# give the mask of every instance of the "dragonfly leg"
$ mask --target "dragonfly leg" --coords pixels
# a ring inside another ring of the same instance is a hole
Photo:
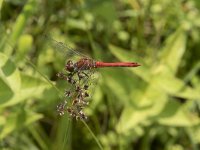
[[[85,76],[84,72],[82,71],[78,71],[77,74],[79,80],[82,80]]]

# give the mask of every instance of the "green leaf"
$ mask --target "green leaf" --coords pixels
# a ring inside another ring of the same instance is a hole
[[[4,103],[12,98],[14,94],[11,88],[0,78],[0,104]]]
[[[85,21],[83,20],[79,20],[71,18],[67,20],[67,24],[70,28],[82,30],[87,30],[87,25]]]
[[[0,127],[6,123],[6,117],[4,116],[0,116]]]
[[[1,53],[0,54],[0,76],[5,83],[15,92],[18,92],[20,89],[21,85],[21,81],[20,74],[18,70],[15,66],[13,62],[5,55]]]
[[[131,61],[139,63],[142,66],[135,68],[129,68],[133,73],[140,77],[145,81],[149,82],[150,78],[150,75],[148,66],[145,65],[144,61],[141,60],[138,56],[133,54],[134,53],[128,52],[125,50],[119,47],[113,45],[109,45],[109,49],[112,53],[116,57],[121,61],[127,62],[128,61],[133,62]]]
[[[117,100],[122,100],[122,98],[127,100],[128,98],[128,93],[127,89],[128,89],[125,85],[125,83],[126,81],[123,82],[122,78],[124,78],[122,70],[121,69],[121,73],[120,71],[113,70],[111,71],[103,71],[102,76],[103,74],[103,79],[105,84],[106,82],[106,85],[110,90],[105,92],[109,92],[106,94],[111,94],[109,91],[112,91],[112,94],[113,94],[117,96],[115,97],[119,99]],[[130,81],[129,83],[131,83]],[[125,88],[122,88],[123,87]]]
[[[174,74],[176,73],[179,66],[181,62],[184,52],[185,54],[186,47],[186,36],[185,32],[181,29],[177,29],[177,31],[167,38],[166,44],[164,48],[163,49],[162,55],[161,59],[164,64],[169,68],[170,72]]]
[[[7,117],[6,122],[4,125],[2,130],[1,131],[0,135],[0,139],[2,139],[12,132],[13,131],[24,126],[26,126],[42,118],[42,115],[40,114],[35,113],[31,112],[26,111],[28,112],[24,113],[13,113]]]
[[[130,105],[126,106],[122,113],[121,118],[120,116],[120,121],[117,125],[116,127],[118,131],[123,133],[125,134],[134,129],[134,127],[138,126],[139,124],[143,124],[150,121],[150,118],[155,116],[160,113],[164,109],[167,102],[167,96],[163,90],[155,86],[153,85],[155,84],[150,84],[146,90],[142,94],[141,99],[138,99],[134,100],[136,101],[135,105],[137,106]]]
[[[156,118],[156,119],[159,123],[163,125],[174,126],[184,127],[188,127],[196,125],[198,125],[200,122],[199,118],[188,111],[186,111],[182,105],[173,99],[170,99],[167,104],[163,110]]]
[[[33,97],[36,98],[42,97],[40,96],[43,94],[44,90],[51,87],[51,85],[45,81],[39,78],[23,74],[21,74],[22,83],[21,84],[21,88],[19,92],[15,92],[14,98],[13,96],[9,101],[8,101],[0,106],[0,108],[3,107],[11,106],[26,100]]]
[[[112,24],[117,17],[116,11],[114,7],[114,4],[112,0],[94,0],[96,1],[92,0],[92,1],[90,0],[90,4],[88,1],[86,5],[86,6],[91,12],[91,13],[95,15],[96,18],[97,16],[99,20],[101,19],[105,22],[103,23]]]
[[[33,39],[31,35],[25,34],[26,35],[22,35],[19,39],[18,46],[18,48],[16,52],[15,62],[17,62],[24,61],[24,57],[25,58],[27,54],[29,49],[30,49],[31,45],[32,45]]]
[[[168,74],[163,71],[161,71],[165,69],[160,69],[162,70],[158,71],[159,69],[160,67],[156,68],[158,69],[157,71],[153,71],[155,72],[154,77],[154,82],[153,84],[158,87],[164,90],[167,94],[172,95],[183,98],[188,99],[198,99],[200,98],[200,94],[198,90],[198,89],[190,87],[185,83],[181,80],[173,76]],[[162,67],[165,68],[165,66]]]
[[[23,10],[18,17],[14,25],[13,26],[13,30],[9,40],[12,45],[13,48],[14,46],[17,42],[22,33],[25,28],[26,24],[27,23],[29,18],[32,14],[33,13],[35,8],[36,8],[36,4],[37,4],[35,0],[28,0],[28,1],[24,7],[23,6]],[[11,55],[13,50],[7,49],[5,53],[9,56]]]
[[[20,91],[21,81],[20,75],[18,70],[16,68],[13,62],[5,55],[1,53],[0,54],[0,101],[1,105],[0,107],[5,103],[7,102],[14,97],[14,93],[16,92],[16,93]]]
[[[131,131],[134,130],[135,127],[142,123],[146,122],[149,116],[148,113],[149,108],[144,109],[140,109],[142,110],[129,106],[128,106],[123,110],[122,115],[120,118],[120,120],[116,126],[116,128],[118,132],[123,134],[127,134]]]
[[[38,77],[34,77],[29,75],[21,74],[23,73],[20,74],[19,70],[15,67],[14,63],[9,59],[8,60],[7,56],[1,53],[0,54],[0,77],[0,82],[1,88],[3,88],[4,89],[0,91],[1,104],[0,107],[1,108],[8,106],[14,105],[18,103],[28,99],[28,98],[41,96],[41,95],[45,89],[51,87],[51,86],[49,83]]]

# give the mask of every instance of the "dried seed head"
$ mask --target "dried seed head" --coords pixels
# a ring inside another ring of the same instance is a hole
[[[83,74],[79,73],[78,72],[78,77],[80,81],[84,76]]]
[[[65,111],[66,111],[65,108],[65,107],[67,103],[66,101],[63,102],[57,105],[57,110],[59,114],[60,115],[64,115]]]
[[[72,77],[73,75],[73,73],[69,73],[68,76]]]
[[[75,104],[80,103],[80,99],[77,98],[73,100],[72,105],[77,105]]]
[[[60,72],[56,74],[57,77],[62,78],[64,77],[64,74],[61,72]]]
[[[78,116],[76,116],[76,120],[79,120],[81,118]]]
[[[71,93],[72,95],[71,91],[67,91],[67,89],[64,94],[66,98],[67,97],[71,97]]]
[[[87,102],[85,101],[81,102],[85,105],[89,105],[89,104],[88,100]]]
[[[74,78],[68,77],[66,79],[68,82],[69,83],[74,85],[76,82],[76,80],[72,79]]]
[[[59,113],[60,116],[64,115],[64,111],[62,111],[60,112]]]
[[[86,91],[85,93],[85,97],[89,97],[89,95]]]
[[[72,112],[72,108],[68,107],[67,108],[67,112],[70,113]]]
[[[81,87],[79,86],[76,87],[76,92],[80,92],[81,91]]]
[[[79,112],[80,119],[87,119],[87,117],[82,110]]]
[[[84,89],[87,90],[88,90],[89,86],[88,85],[84,85]]]

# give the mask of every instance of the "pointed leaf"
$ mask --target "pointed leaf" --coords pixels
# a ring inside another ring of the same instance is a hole
[[[161,59],[165,65],[169,67],[170,71],[174,74],[176,73],[179,66],[181,62],[183,54],[184,54],[186,49],[185,50],[186,42],[186,35],[183,30],[179,29],[167,39],[166,44],[162,53],[162,57]]]
[[[193,115],[189,112],[185,110],[184,111],[184,107],[181,107],[183,106],[174,100],[172,99],[168,101],[168,103],[163,111],[158,116],[159,118],[156,117],[156,119],[159,123],[163,125],[174,126],[187,127],[196,125],[200,123],[200,121],[198,117]]]
[[[14,97],[13,97],[7,102],[1,105],[0,106],[0,107],[4,107],[11,106],[28,99],[34,97],[39,97],[43,94],[44,90],[51,87],[51,85],[45,81],[37,77],[33,77],[28,75],[22,74],[21,75],[22,83],[20,91],[15,93]]]
[[[11,60],[5,55],[1,53],[0,54],[0,76],[4,81],[13,91],[18,92],[21,86],[21,80],[19,71]]]
[[[121,61],[128,62],[126,61],[131,61],[139,63],[142,66],[135,68],[129,68],[132,72],[140,77],[144,80],[148,82],[150,79],[150,77],[149,72],[147,67],[144,63],[144,61],[143,61],[138,57],[130,52],[127,52],[127,51],[123,49],[113,45],[109,45],[109,49],[112,53],[114,55]]]
[[[31,112],[27,112],[26,114],[22,113],[21,115],[14,113],[12,115],[8,116],[6,122],[3,127],[0,134],[0,139],[2,139],[13,131],[23,126],[29,125],[30,124],[42,118],[42,115],[40,114],[35,113]]]

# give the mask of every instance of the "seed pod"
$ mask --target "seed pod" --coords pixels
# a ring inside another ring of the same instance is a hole
[[[81,92],[81,87],[79,86],[76,87],[76,92]]]
[[[64,77],[64,74],[61,72],[60,72],[56,74],[57,77],[62,78]]]
[[[85,97],[89,97],[89,95],[86,91],[85,93]]]
[[[84,89],[87,90],[88,90],[89,86],[88,85],[84,85]]]
[[[71,91],[67,91],[67,89],[64,94],[66,98],[67,97],[71,97],[71,93],[72,95]]]
[[[64,114],[66,110],[65,111],[65,107],[67,103],[66,101],[62,103],[61,102],[58,106],[57,104],[57,110],[59,113],[59,115],[64,115]]]
[[[87,117],[82,110],[79,112],[80,119],[87,119]]]
[[[76,105],[76,104],[80,103],[81,100],[77,98],[73,100],[72,105]]]

